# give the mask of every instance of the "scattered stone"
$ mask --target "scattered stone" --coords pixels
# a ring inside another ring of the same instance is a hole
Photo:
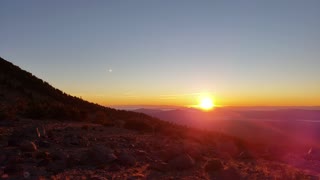
[[[169,161],[168,164],[170,168],[178,170],[183,170],[191,168],[194,166],[195,162],[188,154],[183,154]]]
[[[23,177],[27,179],[30,178],[30,174],[31,176],[30,172],[26,171],[23,172]]]
[[[40,159],[45,159],[49,158],[50,154],[49,152],[45,151],[38,151],[34,154],[35,158]]]
[[[106,147],[101,145],[98,145],[93,147],[89,149],[88,149],[87,153],[84,154],[81,161],[84,162],[91,164],[99,165],[100,164],[110,163],[116,160],[118,158],[114,155],[113,151]]]
[[[45,130],[44,126],[39,126],[41,127],[37,127],[36,130],[39,138],[43,137],[41,138],[47,138],[46,128]]]
[[[119,161],[121,165],[128,166],[134,166],[136,164],[136,160],[132,155],[128,153],[123,151],[123,152],[120,153],[118,157],[118,161]]]
[[[221,170],[222,168],[223,170],[223,165],[221,161],[217,159],[211,159],[213,160],[209,160],[206,164],[205,167],[205,171],[208,173],[210,173]]]
[[[166,162],[176,157],[177,156],[178,156],[184,152],[181,149],[181,147],[175,146],[169,146],[171,147],[167,147],[163,150],[160,150],[158,153],[158,155],[162,160]]]

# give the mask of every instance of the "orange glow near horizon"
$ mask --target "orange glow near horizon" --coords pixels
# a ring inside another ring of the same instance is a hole
[[[110,93],[105,95],[99,94],[101,95],[83,94],[72,94],[78,97],[81,97],[86,100],[106,106],[113,106],[140,105],[171,106],[192,107],[204,110],[209,108],[203,108],[211,106],[209,100],[201,100],[208,97],[212,100],[213,107],[232,106],[320,106],[320,97],[318,98],[314,96],[294,97],[294,96],[274,95],[272,96],[268,95],[262,96],[246,95],[240,96],[242,95],[234,94],[233,96],[229,96],[222,94],[215,93],[214,97],[211,96],[212,93],[184,93],[170,94],[158,93],[161,95],[153,94],[149,94],[145,93],[141,94],[124,95],[120,93]]]

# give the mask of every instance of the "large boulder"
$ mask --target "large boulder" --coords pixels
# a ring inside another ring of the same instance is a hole
[[[83,156],[81,161],[84,163],[92,164],[96,165],[107,164],[112,162],[116,160],[117,158],[112,150],[102,145],[97,145],[88,149],[86,153]]]
[[[221,154],[226,154],[231,157],[237,157],[241,152],[240,153],[239,149],[235,143],[231,141],[227,141],[219,143],[218,147]]]
[[[170,145],[165,147],[157,153],[158,157],[164,161],[167,162],[172,159],[184,153],[181,147],[182,146],[174,145]]]
[[[136,164],[136,160],[133,155],[124,151],[122,151],[118,156],[118,160],[121,165],[128,166],[134,166]]]
[[[20,149],[24,152],[32,152],[37,151],[37,147],[35,143],[31,141],[24,141],[20,143]]]
[[[195,165],[195,161],[187,154],[182,154],[173,159],[168,162],[169,168],[177,170],[185,170],[191,168]]]
[[[213,160],[209,160],[206,164],[205,166],[205,170],[207,173],[211,173],[213,172],[222,170],[224,168],[222,162],[218,159],[211,159]]]

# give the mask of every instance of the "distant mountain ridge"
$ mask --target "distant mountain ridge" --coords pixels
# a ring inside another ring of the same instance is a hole
[[[174,110],[144,109],[137,109],[136,112],[141,112],[160,119],[166,120],[170,122],[196,128],[218,132],[232,136],[238,137],[244,139],[250,139],[250,141],[261,141],[262,139],[266,141],[274,141],[274,139],[283,139],[289,140],[287,136],[289,135],[291,140],[296,141],[296,140],[301,141],[298,143],[307,143],[307,140],[312,143],[320,141],[320,135],[319,131],[320,127],[320,110],[292,109],[260,110],[243,109],[243,108],[238,109],[236,108],[223,107],[214,109],[213,111],[205,112],[201,110],[189,108],[182,108]]]

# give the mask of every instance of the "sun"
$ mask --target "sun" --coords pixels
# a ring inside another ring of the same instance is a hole
[[[200,108],[204,110],[210,110],[214,108],[214,106],[215,106],[213,101],[211,97],[207,96],[203,97],[201,97],[199,102],[199,106],[198,104],[199,108]]]

